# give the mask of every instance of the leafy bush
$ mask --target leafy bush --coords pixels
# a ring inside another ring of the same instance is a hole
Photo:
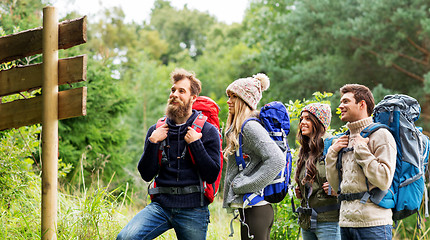
[[[41,179],[38,166],[32,154],[39,145],[38,137],[42,128],[39,125],[27,127],[0,132],[0,239],[40,239],[41,209]],[[83,182],[83,191],[76,190],[74,191],[62,189],[58,195],[58,212],[57,233],[58,239],[114,239],[121,228],[126,223],[126,219],[119,213],[122,204],[114,194],[115,190],[109,191],[109,186],[103,187],[95,184],[86,189]],[[59,161],[59,177],[65,176],[65,172],[71,167]]]
[[[12,130],[4,131],[0,133],[0,201],[2,202],[2,206],[9,206],[5,208],[9,209],[15,200],[25,196],[23,194],[23,189],[27,188],[31,184],[32,180],[36,177],[32,169],[32,165],[35,161],[32,155],[32,149],[38,148],[37,134],[40,134],[40,127],[36,126],[32,126]]]
[[[298,239],[299,235],[299,226],[297,222],[297,216],[293,213],[291,203],[292,195],[286,197],[283,201],[277,204],[273,204],[275,212],[275,220],[271,232],[271,239],[275,240],[294,239]],[[295,206],[299,206],[299,202],[297,199],[293,199],[295,202]]]

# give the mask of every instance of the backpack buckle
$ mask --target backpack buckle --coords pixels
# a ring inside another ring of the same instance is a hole
[[[171,194],[179,194],[179,188],[175,187],[171,187],[170,190]]]

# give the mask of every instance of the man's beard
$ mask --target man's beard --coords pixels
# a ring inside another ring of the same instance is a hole
[[[192,103],[191,99],[186,103],[185,103],[178,98],[169,98],[168,101],[166,111],[166,115],[167,117],[175,122],[180,119],[184,118],[189,112],[192,107]],[[176,104],[172,104],[173,100]]]

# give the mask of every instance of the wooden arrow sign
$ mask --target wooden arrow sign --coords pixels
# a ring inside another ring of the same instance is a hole
[[[40,123],[42,122],[42,96],[38,96],[31,98],[18,100],[0,105],[0,131],[7,129],[20,127]],[[58,120],[87,115],[86,114],[86,104],[87,88],[85,87],[58,92]]]
[[[0,37],[0,63],[2,63],[42,53],[42,39],[43,27],[33,29],[6,36]],[[64,21],[59,24],[58,45],[58,49],[65,49],[87,42],[86,25],[86,16],[83,17],[78,19]]]
[[[8,70],[0,71],[0,97],[30,90],[34,90],[42,87],[43,79],[42,77],[43,73],[43,67],[41,63],[37,64],[16,67]],[[85,55],[59,60],[58,67],[58,85],[69,84],[86,80],[87,59]]]

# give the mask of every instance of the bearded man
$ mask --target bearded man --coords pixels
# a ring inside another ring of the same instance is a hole
[[[172,86],[166,109],[166,118],[162,126],[153,125],[147,132],[143,154],[138,164],[138,171],[146,182],[154,181],[156,191],[150,189],[152,201],[131,220],[120,233],[116,239],[153,239],[170,229],[174,229],[178,239],[197,240],[205,239],[210,215],[208,208],[209,202],[202,194],[202,180],[210,184],[215,182],[220,170],[220,140],[218,131],[212,124],[205,122],[200,134],[190,127],[199,113],[191,108],[201,90],[201,82],[191,73],[183,69],[175,69],[171,74]]]

